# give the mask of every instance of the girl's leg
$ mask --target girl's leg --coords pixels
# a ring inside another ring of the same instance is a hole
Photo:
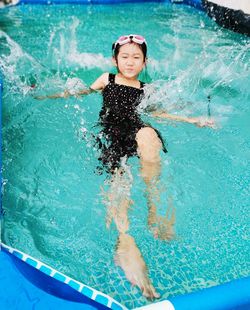
[[[110,185],[109,190],[106,194],[105,205],[106,203],[107,211],[106,226],[108,229],[113,219],[116,225],[116,226],[119,233],[125,233],[129,230],[128,210],[133,201],[130,198],[130,188],[132,185],[132,180],[125,172],[121,167],[114,172],[110,181]]]
[[[138,286],[141,290],[144,296],[151,299],[155,298],[159,298],[159,294],[157,294],[148,277],[147,272],[147,268],[140,251],[137,246],[133,238],[128,233],[129,227],[128,210],[132,202],[130,198],[130,190],[132,183],[132,178],[128,175],[129,171],[125,171],[121,169],[117,169],[111,179],[109,192],[106,196],[105,202],[107,206],[107,211],[108,215],[107,220],[107,226],[108,228],[113,218],[119,233],[117,242],[115,260],[116,264],[122,268],[128,280],[134,285]]]
[[[162,148],[162,143],[154,129],[150,127],[146,127],[139,130],[136,136],[136,140],[138,145],[138,154],[140,158],[141,164],[141,174],[143,178],[146,185],[146,192],[148,203],[148,224],[153,232],[155,237],[158,237],[162,239],[170,239],[174,236],[173,229],[173,225],[175,221],[174,212],[173,208],[171,217],[169,219],[169,210],[167,210],[165,217],[157,216],[157,209],[156,205],[160,202],[160,197],[159,182],[161,170],[161,165],[160,152]]]

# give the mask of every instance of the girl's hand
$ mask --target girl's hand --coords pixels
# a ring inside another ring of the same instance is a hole
[[[192,123],[198,127],[210,127],[214,129],[216,128],[216,127],[214,119],[203,117],[199,117],[191,119],[191,123]]]

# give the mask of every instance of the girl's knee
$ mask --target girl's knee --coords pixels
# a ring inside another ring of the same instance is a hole
[[[149,162],[159,162],[160,160],[160,151],[162,147],[162,144],[156,132],[153,128],[149,127],[146,127],[139,130],[136,136],[136,138],[138,149],[137,147],[138,154],[142,160]]]

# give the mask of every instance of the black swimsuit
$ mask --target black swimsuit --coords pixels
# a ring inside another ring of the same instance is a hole
[[[102,153],[99,159],[107,169],[107,171],[112,173],[115,168],[120,168],[120,159],[125,156],[129,157],[137,155],[137,143],[135,139],[138,131],[142,128],[151,126],[144,123],[141,119],[138,113],[137,108],[143,98],[144,92],[143,88],[144,83],[140,82],[141,89],[125,85],[115,84],[115,74],[109,74],[109,82],[103,90],[103,106],[100,112],[99,119],[99,123],[102,127],[101,132],[105,139],[105,143],[99,138],[99,143]],[[162,138],[157,130],[156,131],[162,143],[164,153],[166,151]]]

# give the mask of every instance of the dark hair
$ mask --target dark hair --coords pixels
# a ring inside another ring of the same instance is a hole
[[[115,43],[113,43],[112,46],[112,52],[113,56],[117,61],[117,59],[121,45],[119,43],[115,45]],[[144,57],[144,62],[147,56],[147,47],[146,43],[139,44],[135,42],[131,41],[130,43],[132,43],[137,44],[139,48],[140,48],[142,52]]]

